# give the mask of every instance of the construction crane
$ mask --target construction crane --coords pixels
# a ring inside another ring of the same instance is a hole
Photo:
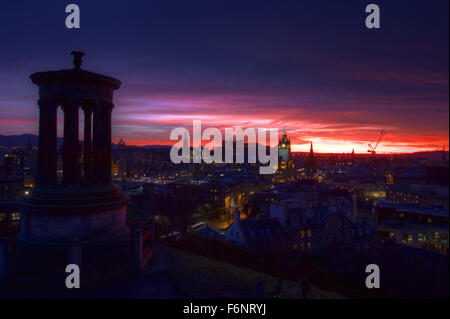
[[[376,150],[385,134],[386,134],[386,130],[384,127],[381,131],[377,141],[375,145],[373,144],[374,142],[369,143],[368,146],[369,147],[368,152],[374,155],[376,154]]]

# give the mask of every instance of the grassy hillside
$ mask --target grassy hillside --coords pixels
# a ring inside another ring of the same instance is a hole
[[[265,297],[270,298],[278,280],[277,278],[265,275],[255,271],[219,261],[181,251],[173,248],[166,247],[172,254],[172,275],[175,283],[183,293],[192,298],[256,298],[256,290],[255,286],[258,276],[262,276],[266,284]],[[283,281],[283,293],[287,299],[296,299],[301,297],[297,282],[287,281]],[[332,299],[341,298],[338,294],[330,293],[313,287],[309,297],[310,299]]]

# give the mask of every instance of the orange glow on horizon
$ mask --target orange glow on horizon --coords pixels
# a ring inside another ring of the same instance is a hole
[[[387,122],[384,116],[377,117],[369,110],[363,109],[353,112],[331,110],[317,114],[313,111],[300,108],[283,108],[282,112],[273,112],[266,109],[273,101],[253,100],[249,97],[233,95],[234,100],[228,104],[229,96],[216,96],[193,100],[190,96],[183,99],[162,98],[164,107],[160,107],[161,101],[141,99],[138,106],[125,112],[120,109],[116,116],[116,125],[113,129],[116,144],[122,135],[127,145],[173,145],[177,142],[169,140],[171,130],[178,127],[185,127],[192,134],[193,120],[201,120],[202,133],[207,127],[217,127],[224,137],[224,128],[240,127],[244,130],[248,128],[257,128],[278,129],[279,136],[285,127],[290,138],[293,152],[309,152],[310,142],[314,144],[314,153],[349,153],[368,154],[368,144],[376,142],[382,129],[386,128],[387,132],[376,150],[376,154],[409,153],[442,150],[443,145],[448,150],[449,143],[448,120],[443,117],[431,120],[424,114],[409,112],[393,121]],[[254,107],[261,102],[261,108]]]
[[[342,141],[324,140],[317,138],[312,138],[314,153],[350,153],[354,150],[355,154],[368,154],[368,145],[371,141],[364,142],[358,141]],[[402,154],[418,152],[437,151],[442,151],[442,146],[438,147],[418,145],[410,144],[412,145],[406,145],[387,140],[385,143],[380,143],[380,144],[376,151],[377,154]],[[170,146],[174,145],[177,141],[159,140],[128,140],[124,137],[126,145],[131,146],[140,146],[153,145]],[[310,152],[310,142],[299,144],[292,143],[291,148],[292,152]],[[448,151],[449,146],[448,142],[441,144]],[[117,144],[121,138],[113,138],[113,142]],[[205,145],[208,141],[203,141]]]

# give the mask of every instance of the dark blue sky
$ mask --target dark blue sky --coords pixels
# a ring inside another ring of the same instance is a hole
[[[365,151],[365,145],[376,137],[380,128],[389,127],[383,151],[407,151],[436,148],[448,143],[448,1],[247,1],[100,1],[74,0],[81,8],[81,30],[65,29],[65,7],[70,1],[4,1],[0,13],[0,134],[37,133],[37,90],[27,78],[32,72],[71,67],[70,50],[85,50],[84,68],[114,76],[122,80],[123,86],[117,93],[114,121],[114,140],[123,137],[131,143],[168,143],[170,130],[177,126],[192,126],[192,119],[202,119],[205,124],[217,126],[287,126],[298,150],[306,149],[308,140],[315,141],[319,150]],[[375,3],[381,7],[381,30],[365,29],[365,5]]]

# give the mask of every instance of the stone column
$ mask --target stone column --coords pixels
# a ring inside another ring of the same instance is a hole
[[[91,129],[92,107],[90,106],[86,106],[82,109],[84,109],[84,143],[83,141],[84,149],[83,154],[83,159],[84,179],[86,183],[92,182],[92,161],[93,163],[92,154],[92,133]]]
[[[39,118],[39,136],[38,159],[38,176],[37,183],[39,186],[56,183],[56,162],[57,158],[56,154],[57,150],[57,136],[56,129],[57,125],[56,121],[57,115],[57,110],[58,102],[51,100],[40,100],[38,101],[40,113]]]
[[[78,184],[80,180],[79,155],[79,122],[78,102],[71,100],[63,105],[64,115],[64,133],[63,156],[63,184]]]
[[[103,119],[101,115],[102,113],[100,102],[96,102],[93,113],[93,181],[99,185],[103,180],[102,175],[102,142],[104,133],[103,126]]]
[[[111,139],[112,135],[111,130],[111,119],[113,104],[111,103],[105,103],[104,108],[104,112],[103,117],[104,115],[105,132],[104,147],[105,151],[104,180],[104,184],[111,184],[112,182],[111,174],[112,168],[112,160]]]
[[[112,103],[101,102],[97,102],[94,111],[93,142],[94,164],[93,170],[94,172],[94,182],[101,184],[111,184],[111,119]]]

